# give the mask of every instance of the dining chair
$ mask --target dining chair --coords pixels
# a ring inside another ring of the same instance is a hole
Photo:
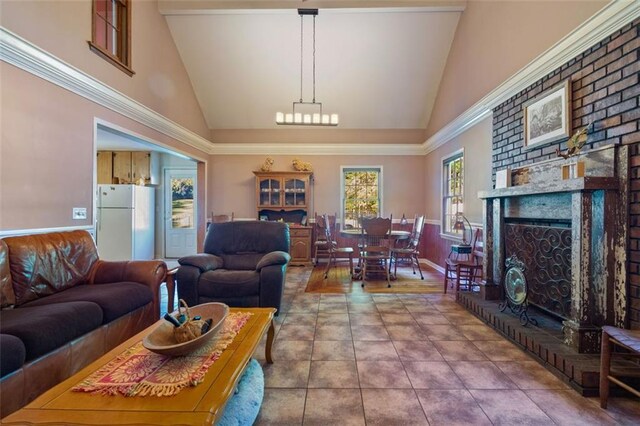
[[[314,243],[314,265],[318,265],[320,257],[329,257],[329,249],[330,243],[336,243],[335,231],[335,227],[337,214],[329,215],[324,214],[322,215],[315,214],[315,222],[314,224],[316,239]],[[326,230],[329,231],[330,238],[327,238]]]
[[[392,218],[362,218],[361,223],[362,228],[361,235],[361,247],[360,257],[362,265],[362,287],[364,287],[367,276],[367,273],[378,272],[385,273],[388,287],[391,287],[390,280],[390,275],[388,266],[390,254],[390,234],[392,222]]]
[[[405,247],[391,247],[390,252],[390,259],[389,270],[391,267],[392,262],[394,266],[394,276],[397,276],[397,268],[398,262],[404,259],[408,260],[411,265],[414,276],[416,265],[423,281],[424,277],[421,270],[418,258],[419,254],[419,247],[421,239],[424,222],[424,216],[415,216],[413,228],[408,243]]]
[[[341,260],[345,260],[344,255],[348,256],[350,270],[349,273],[351,278],[353,275],[353,253],[354,251],[352,247],[339,247],[337,241],[334,241],[331,232],[331,228],[324,226],[325,236],[325,240],[327,243],[329,258],[324,273],[324,278],[326,279],[332,264],[335,266],[339,254]],[[323,215],[324,223],[330,223],[330,219],[326,214]]]
[[[459,292],[461,285],[466,286],[467,290],[471,291],[474,282],[482,278],[482,270],[481,253],[478,249],[482,243],[478,240],[481,234],[481,229],[476,229],[472,242],[471,259],[462,260],[450,257],[445,260],[444,293],[447,294],[447,287],[455,285],[456,292]]]

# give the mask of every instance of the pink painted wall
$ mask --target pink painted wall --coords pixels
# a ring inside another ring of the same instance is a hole
[[[597,0],[578,0],[576,1],[469,1],[460,19],[449,55],[434,107],[427,129],[427,137],[431,136],[500,84],[510,77],[606,5],[609,1]]]
[[[359,165],[383,167],[383,207],[385,215],[393,214],[394,218],[400,218],[404,212],[410,218],[424,210],[425,203],[424,190],[424,158],[420,156],[363,156],[297,156],[302,160],[311,162],[314,169],[314,202],[310,212],[329,213],[340,212],[340,167]],[[210,157],[210,175],[208,196],[209,204],[209,212],[213,211],[217,214],[233,212],[237,218],[256,218],[255,177],[252,172],[259,169],[266,156],[215,155]],[[293,170],[291,163],[295,156],[272,156],[275,162],[273,170]]]
[[[2,62],[0,66],[0,112],[0,230],[25,229],[91,225],[93,221],[93,139],[94,119],[99,118],[194,157],[206,160],[208,155],[24,71]],[[91,37],[91,1],[77,1],[38,1],[0,2],[0,24],[105,83],[206,138],[210,136],[186,73],[174,45],[163,17],[158,13],[155,1],[133,1],[133,68],[136,74],[130,77],[89,50],[87,42]],[[87,207],[88,218],[84,220],[71,220],[72,207]]]
[[[0,61],[1,88],[0,109],[2,113],[0,131],[0,230],[23,229],[91,225],[93,208],[93,147],[94,117],[110,122],[195,157],[206,159],[206,155],[192,148],[61,88],[5,63]],[[71,220],[72,207],[87,207],[88,220]]]
[[[89,50],[87,41],[91,39],[91,0],[68,0],[44,1],[23,0],[0,2],[0,24],[6,28],[135,100],[208,139],[209,132],[186,71],[175,46],[164,17],[158,11],[157,2],[150,0],[132,2],[132,67],[136,74],[131,77]]]

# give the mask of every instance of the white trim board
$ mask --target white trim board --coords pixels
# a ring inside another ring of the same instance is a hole
[[[213,143],[156,112],[42,49],[0,25],[0,59],[127,117],[208,154],[222,155],[277,154],[338,155],[361,154],[364,146],[368,155],[425,155],[457,136],[490,115],[493,108],[535,82],[623,26],[640,17],[640,1],[614,0],[514,75],[484,97],[421,144],[354,144],[314,145],[288,144],[229,144]]]
[[[41,234],[53,232],[64,232],[78,230],[86,230],[93,236],[95,235],[94,226],[90,225],[86,225],[84,226],[74,226],[60,227],[42,228],[26,229],[4,230],[0,230],[0,238],[15,236],[37,234]]]
[[[419,260],[425,263],[437,271],[443,274],[445,273],[445,268],[433,262],[426,258],[420,258]]]

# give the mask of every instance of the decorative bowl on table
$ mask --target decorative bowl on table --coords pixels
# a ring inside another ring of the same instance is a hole
[[[143,346],[150,351],[163,355],[174,356],[183,356],[199,349],[207,343],[219,333],[229,312],[229,307],[222,303],[212,302],[189,307],[189,313],[191,317],[200,316],[203,320],[212,319],[212,323],[207,332],[194,339],[179,344],[174,337],[174,331],[175,327],[167,321],[163,321],[150,333],[143,340]]]

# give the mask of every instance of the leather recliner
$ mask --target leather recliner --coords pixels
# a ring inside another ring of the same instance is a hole
[[[233,307],[275,307],[279,312],[284,286],[286,268],[290,259],[289,250],[290,238],[288,225],[280,222],[252,221],[239,221],[223,223],[214,223],[210,225],[204,244],[204,253],[179,258],[180,266],[177,273],[178,296],[190,306],[211,302],[221,302]]]

